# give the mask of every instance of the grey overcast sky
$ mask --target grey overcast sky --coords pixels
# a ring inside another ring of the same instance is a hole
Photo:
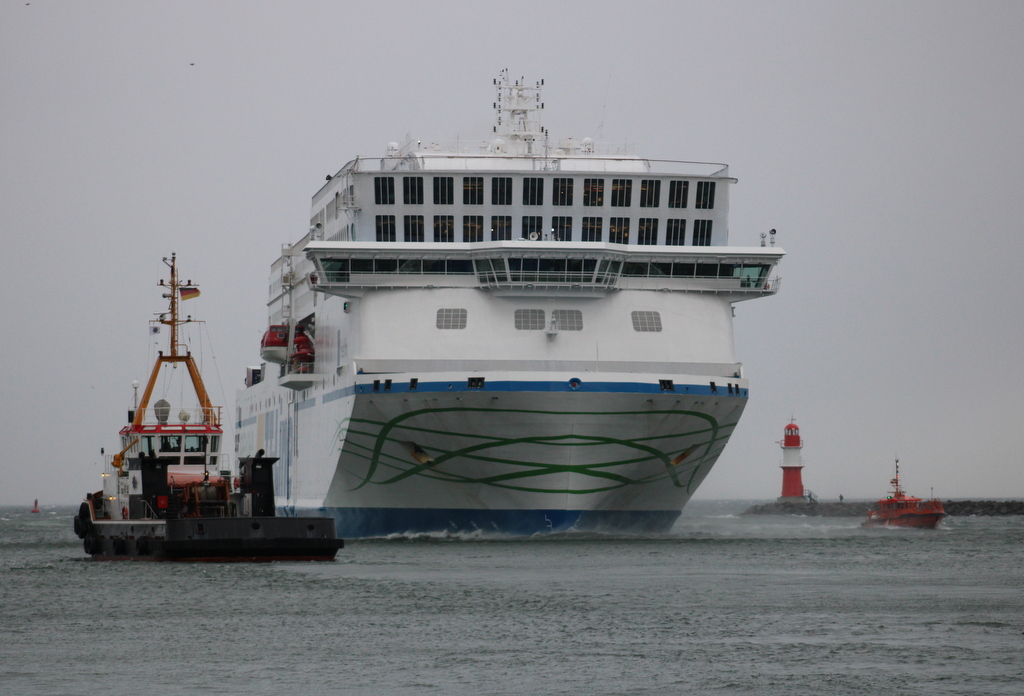
[[[1024,256],[1024,2],[484,2],[70,2],[3,0],[0,6],[0,307],[0,470],[0,504],[72,503],[99,486],[99,448],[112,449],[132,398],[131,381],[146,379],[150,356],[146,321],[163,306],[156,280],[167,275],[160,258],[177,251],[184,276],[202,283],[202,295],[184,308],[209,322],[204,370],[216,400],[231,410],[247,364],[258,364],[270,262],[308,228],[309,200],[325,179],[356,155],[380,156],[390,140],[483,140],[492,126],[493,79],[503,67],[530,80],[545,78],[545,123],[554,138],[594,136],[635,143],[637,154],[658,158],[726,162],[739,181],[731,193],[730,243],[755,246],[761,232],[775,227],[786,256],[780,295],[736,305],[736,350],[751,382],[751,400],[731,442],[697,496],[704,498],[773,498],[780,493],[781,429],[794,415],[806,438],[804,484],[823,497],[876,497],[885,492],[897,453],[910,492],[948,497],[1024,496],[1023,306],[1016,265]]]

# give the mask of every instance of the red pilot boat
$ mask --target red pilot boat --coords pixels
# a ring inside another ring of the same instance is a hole
[[[160,283],[171,306],[156,322],[170,328],[170,351],[160,352],[140,401],[129,413],[129,423],[120,430],[122,450],[108,459],[103,476],[103,489],[88,493],[74,520],[75,531],[82,540],[85,552],[98,559],[201,561],[333,560],[344,542],[336,537],[334,519],[323,517],[276,517],[272,468],[278,458],[264,457],[261,449],[251,457],[240,457],[236,469],[220,451],[223,434],[220,408],[213,405],[190,350],[179,339],[181,326],[193,322],[191,316],[181,320],[178,302],[200,294],[194,283],[179,281],[175,256],[163,260],[170,268],[170,281]],[[171,404],[163,398],[149,405],[163,368],[185,366],[198,407],[180,409],[175,419]]]
[[[878,527],[882,526],[923,528],[934,529],[946,514],[941,501],[936,498],[925,500],[907,495],[901,486],[897,458],[896,463],[896,475],[890,482],[893,487],[892,493],[887,497],[878,501],[876,510],[869,511],[868,518],[861,526],[865,527]]]

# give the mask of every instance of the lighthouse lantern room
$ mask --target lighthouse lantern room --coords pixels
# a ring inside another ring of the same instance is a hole
[[[803,445],[797,424],[791,421],[785,428],[783,440],[779,443],[783,451],[783,462],[781,466],[783,473],[782,495],[776,501],[780,503],[786,502],[801,503],[808,502],[808,496],[803,486],[802,479],[802,463],[801,450]]]

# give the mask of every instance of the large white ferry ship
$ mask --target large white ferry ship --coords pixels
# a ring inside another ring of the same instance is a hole
[[[251,369],[237,399],[236,454],[276,456],[276,504],[281,514],[320,513],[335,517],[339,537],[354,537],[413,532],[481,530],[517,534],[569,529],[668,530],[722,452],[748,401],[748,383],[733,348],[733,303],[774,294],[780,285],[771,272],[785,252],[773,245],[727,247],[730,176],[726,165],[649,159],[605,149],[588,138],[552,140],[540,123],[542,82],[527,84],[504,73],[496,80],[495,125],[491,138],[473,147],[390,143],[384,157],[358,158],[343,166],[313,197],[309,233],[283,249],[270,271],[269,326],[261,347],[264,366]]]

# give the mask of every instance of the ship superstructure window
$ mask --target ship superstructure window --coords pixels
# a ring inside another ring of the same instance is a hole
[[[523,204],[526,205],[536,206],[543,205],[543,201],[544,179],[537,177],[527,177],[523,179]]]
[[[666,221],[666,231],[665,244],[668,245],[680,246],[685,245],[685,239],[686,219],[670,219]]]
[[[659,312],[655,311],[631,311],[632,323],[634,330],[640,332],[662,332],[662,325]]]
[[[522,221],[522,239],[535,240],[542,238],[543,228],[543,218],[540,216],[523,216]]]
[[[434,232],[434,242],[455,242],[454,223],[454,216],[448,215],[435,215],[433,218]]]
[[[637,238],[637,243],[641,245],[656,245],[658,236],[658,226],[659,220],[656,218],[641,218],[638,223]]]
[[[381,242],[392,242],[396,241],[396,220],[394,215],[377,215],[375,220],[376,224],[376,241]]]
[[[670,182],[668,204],[668,208],[687,208],[688,186],[689,182],[685,180],[674,180]]]
[[[403,203],[413,205],[424,204],[423,187],[423,177],[419,176],[405,176],[403,179]]]
[[[661,180],[642,180],[640,191],[640,207],[659,207],[660,199],[660,190]]]
[[[512,216],[491,216],[491,241],[512,240]]]
[[[493,177],[491,181],[492,185],[492,205],[512,205],[512,177]]]
[[[631,207],[631,201],[632,179],[612,179],[611,198],[610,203],[612,207]]]
[[[545,312],[541,309],[517,309],[514,316],[515,328],[518,330],[542,330],[546,328],[545,323]]]
[[[584,192],[583,205],[593,207],[603,206],[604,179],[584,179]]]
[[[714,203],[716,182],[708,182],[702,181],[697,183],[695,203],[695,208],[700,209],[714,209]]]
[[[556,206],[571,206],[573,203],[573,178],[554,178],[552,189],[552,204]]]
[[[450,205],[454,203],[453,186],[454,177],[433,177],[433,203],[436,205]]]
[[[483,228],[483,223],[484,217],[480,215],[468,215],[463,217],[463,242],[480,242],[484,241]]]
[[[404,242],[424,242],[424,216],[420,215],[408,215],[403,216]]]
[[[394,177],[374,177],[374,200],[376,205],[387,205],[394,204],[395,200],[394,189]]]
[[[599,217],[585,217],[582,219],[581,234],[581,241],[586,242],[602,242],[602,228],[603,218]]]
[[[559,241],[572,241],[572,218],[569,216],[554,216],[552,219],[552,239]]]
[[[437,310],[436,321],[436,328],[441,329],[452,330],[465,329],[467,322],[467,310],[460,308],[443,308]]]
[[[693,240],[692,244],[695,246],[711,246],[712,220],[694,220],[693,233]]]
[[[556,323],[556,328],[563,331],[581,331],[583,328],[582,310],[576,310],[556,309],[552,311],[552,318]]]
[[[612,217],[609,223],[609,243],[629,244],[629,235],[630,219],[623,217]]]
[[[463,177],[463,203],[466,205],[484,205],[484,190],[483,177],[477,176],[471,177]]]

